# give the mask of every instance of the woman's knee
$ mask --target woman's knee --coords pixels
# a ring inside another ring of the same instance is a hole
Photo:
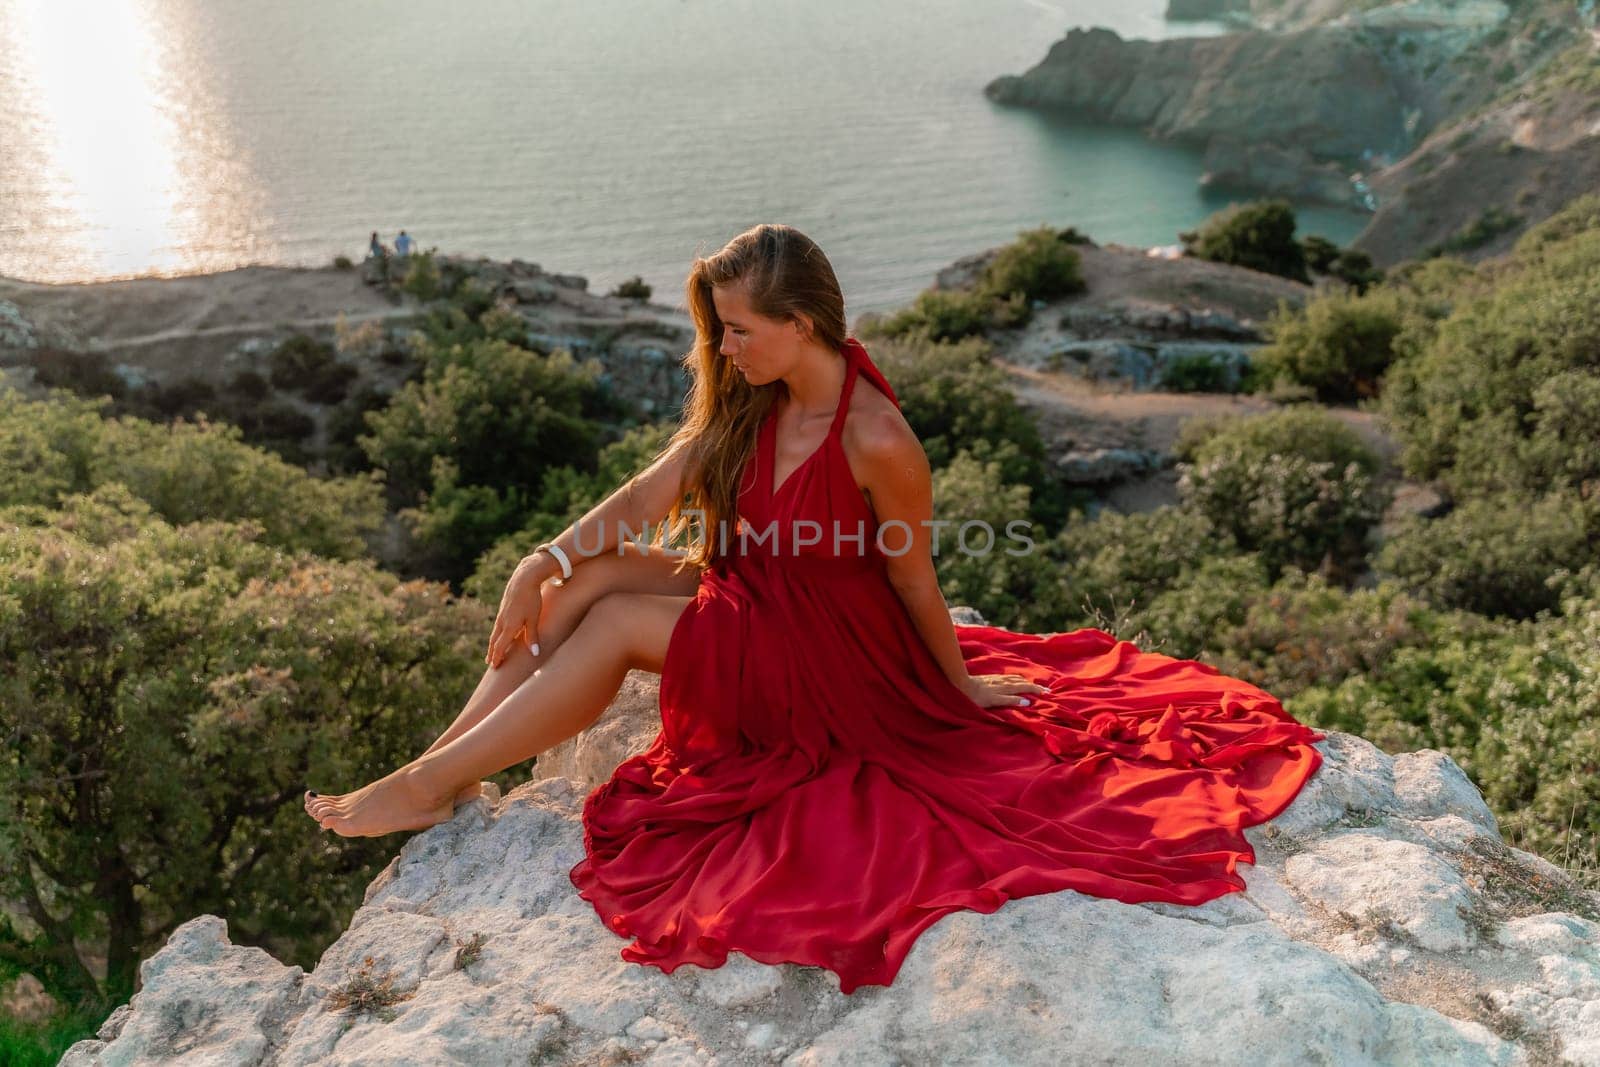
[[[582,627],[631,668],[659,671],[671,633],[681,612],[689,603],[691,597],[648,593],[610,592],[594,601],[585,617]]]

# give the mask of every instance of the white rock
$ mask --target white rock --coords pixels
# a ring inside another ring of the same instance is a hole
[[[892,986],[839,994],[836,976],[816,968],[761,964],[735,951],[721,969],[682,966],[671,975],[621,959],[626,941],[605,928],[567,876],[582,854],[580,810],[592,783],[558,776],[526,783],[501,800],[491,790],[445,823],[412,837],[371,885],[351,924],[308,975],[257,950],[228,944],[222,919],[204,915],[181,926],[143,968],[144,988],[90,1040],[77,1043],[61,1062],[72,1065],[201,1064],[553,1064],[631,1060],[654,1065],[819,1064],[1238,1064],[1525,1064],[1535,1042],[1577,1063],[1600,1063],[1600,944],[1594,922],[1557,912],[1514,918],[1478,896],[1462,876],[1463,846],[1498,838],[1447,761],[1426,752],[1391,758],[1359,738],[1329,732],[1322,769],[1278,820],[1248,830],[1257,862],[1239,867],[1247,888],[1196,907],[1126,903],[1065,891],[1010,901],[994,913],[954,912],[923,932]],[[585,774],[609,767],[654,736],[638,721],[619,722],[567,756]],[[365,968],[392,982],[397,999],[379,1014],[339,1012],[330,1000]],[[621,721],[650,716],[651,690],[636,688],[613,711]],[[1480,953],[1466,953],[1478,934],[1457,908],[1499,925]],[[458,971],[455,948],[476,934],[485,935],[479,960]],[[1506,849],[1496,859],[1548,877],[1561,872]],[[1511,1019],[1525,1032],[1527,1047],[1502,1038],[1486,1024]]]
[[[1437,951],[1467,948],[1473,943],[1466,924],[1456,908],[1470,908],[1474,899],[1461,875],[1442,857],[1421,846],[1367,831],[1350,831],[1325,838],[1306,851],[1288,858],[1284,875],[1294,890],[1357,918],[1388,919],[1416,939],[1422,947]]]

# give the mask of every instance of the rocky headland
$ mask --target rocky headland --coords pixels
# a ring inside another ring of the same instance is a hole
[[[566,873],[582,854],[581,802],[625,758],[646,748],[660,728],[654,676],[635,672],[596,726],[539,758],[535,779],[502,797],[492,786],[449,821],[411,837],[369,888],[347,929],[309,973],[255,948],[231,944],[224,918],[205,914],[182,924],[142,967],[140,991],[60,1061],[69,1067],[190,1062],[218,1065],[375,1064],[828,1064],[965,1062],[1110,1065],[1267,1063],[1525,1065],[1600,1062],[1600,902],[1543,859],[1506,845],[1479,793],[1449,756],[1429,750],[1389,756],[1356,736],[1335,732],[1317,746],[1326,761],[1286,812],[1247,831],[1255,862],[1239,869],[1247,888],[1197,907],[1124,903],[1066,891],[1010,901],[994,914],[952,913],[923,934],[893,984],[843,993],[822,969],[756,963],[736,953],[718,970],[686,966],[670,975],[620,959],[620,940],[574,891]],[[982,621],[957,608],[956,621]]]
[[[116,378],[103,384],[190,396],[226,396],[242,378],[262,384],[273,381],[272,353],[294,338],[335,347],[349,374],[334,396],[318,396],[282,387],[271,389],[271,400],[313,420],[311,455],[320,453],[338,402],[366,391],[382,396],[397,388],[413,369],[406,350],[429,304],[390,282],[369,265],[349,269],[254,266],[214,274],[76,284],[40,284],[0,278],[0,367],[11,384],[36,392],[53,364],[91,357]],[[474,280],[481,297],[517,315],[524,330],[522,343],[537,351],[567,350],[579,359],[598,359],[604,381],[623,398],[651,411],[670,413],[681,398],[684,382],[678,359],[693,339],[692,323],[683,311],[636,298],[592,293],[584,276],[548,271],[529,261],[441,256],[440,268]]]
[[[1408,0],[1380,4],[1342,2],[1183,3],[1182,16],[1249,18],[1251,26],[1217,37],[1126,41],[1108,29],[1073,29],[1030,70],[991,81],[984,92],[999,104],[1061,111],[1088,120],[1139,127],[1154,137],[1192,144],[1205,153],[1204,185],[1373,209],[1379,212],[1356,243],[1384,264],[1413,256],[1457,236],[1456,252],[1490,254],[1505,244],[1477,238],[1485,209],[1499,208],[1497,237],[1511,235],[1560,208],[1579,189],[1592,186],[1600,133],[1592,119],[1600,94],[1593,6],[1543,2],[1509,5],[1495,0]],[[1461,158],[1442,166],[1440,144]]]
[[[1314,287],[1274,275],[1189,257],[1162,258],[1140,248],[1089,242],[1077,245],[1086,291],[1035,304],[1026,326],[985,331],[996,360],[1009,371],[1011,388],[1039,428],[1050,457],[1065,482],[1094,492],[1090,513],[1103,506],[1127,513],[1178,503],[1178,473],[1172,449],[1184,421],[1197,416],[1262,414],[1278,407],[1272,398],[1234,391],[1253,351],[1266,341],[1268,319],[1278,307],[1299,308],[1313,295]],[[1353,429],[1388,462],[1383,477],[1399,481],[1394,462],[1399,449],[1374,414],[1360,407],[1331,407],[1330,412]],[[961,258],[937,274],[934,289],[958,290],[973,287],[1001,248],[993,248]],[[1438,497],[1421,486],[1399,485],[1394,519],[1404,510],[1428,510]],[[1211,389],[1176,388],[1177,376],[1196,365],[1207,367]]]

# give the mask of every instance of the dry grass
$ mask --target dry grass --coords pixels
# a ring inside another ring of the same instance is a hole
[[[376,1015],[385,1021],[393,1021],[397,1014],[390,1009],[392,1005],[411,998],[415,991],[400,992],[394,988],[395,974],[391,971],[374,974],[374,957],[366,956],[360,970],[343,985],[329,995],[327,1003],[330,1008],[350,1014],[368,1013]]]

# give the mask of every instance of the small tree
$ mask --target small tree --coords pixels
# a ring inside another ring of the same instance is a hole
[[[641,276],[636,275],[619,284],[612,292],[612,296],[643,301],[648,301],[652,294],[652,287],[645,283]]]
[[[1232,205],[1210,216],[1197,230],[1180,233],[1186,254],[1202,259],[1235,265],[1308,283],[1305,252],[1293,236],[1297,221],[1288,201],[1279,199]]]

